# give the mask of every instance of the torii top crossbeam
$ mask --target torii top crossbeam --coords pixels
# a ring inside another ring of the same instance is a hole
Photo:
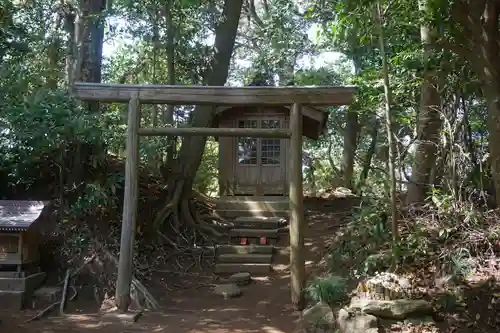
[[[73,91],[75,97],[87,101],[116,102],[126,103],[130,100],[131,96],[136,94],[141,103],[148,104],[221,105],[252,105],[256,106],[300,104],[306,106],[330,106],[349,105],[352,101],[356,87],[350,86],[339,87],[321,86],[288,86],[284,87],[266,86],[241,87],[207,86],[138,85],[118,84],[88,83],[78,82],[74,84]]]

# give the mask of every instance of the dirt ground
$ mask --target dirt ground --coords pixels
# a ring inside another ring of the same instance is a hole
[[[278,243],[279,251],[273,262],[274,273],[264,278],[255,278],[253,283],[244,287],[242,297],[227,300],[213,295],[208,284],[213,282],[207,276],[197,277],[193,275],[166,274],[157,278],[164,281],[166,286],[175,284],[176,288],[154,289],[153,294],[162,303],[163,309],[157,312],[147,312],[134,324],[125,324],[114,321],[105,320],[80,301],[77,306],[71,305],[65,317],[50,317],[23,325],[24,321],[35,314],[31,311],[1,316],[0,331],[49,333],[56,332],[104,332],[108,333],[157,332],[198,333],[254,333],[258,332],[269,333],[289,333],[296,329],[296,315],[291,308],[289,282],[288,238],[285,234]],[[309,226],[305,242],[307,249],[306,261],[308,273],[316,271],[317,265],[325,253],[330,238],[350,207],[350,202],[328,202],[321,200],[308,202],[307,218]]]

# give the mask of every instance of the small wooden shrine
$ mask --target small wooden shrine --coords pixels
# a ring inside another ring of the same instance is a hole
[[[241,137],[219,137],[219,184],[221,197],[228,196],[285,196],[289,194],[290,171],[289,164],[290,144],[289,140],[281,138]],[[218,110],[214,125],[220,128],[284,129],[288,129],[290,120],[290,106],[273,106],[260,107],[252,106],[220,107]],[[315,107],[308,106],[303,108],[301,134],[316,141],[324,130],[328,116],[327,108],[319,106]]]
[[[41,272],[39,265],[39,253],[38,249],[39,241],[39,234],[37,227],[40,220],[40,216],[46,204],[40,201],[20,201],[0,200],[0,309],[7,307],[23,307],[26,300],[30,298],[33,292],[42,284],[45,277],[45,273]],[[1,300],[5,298],[13,299],[11,301]]]

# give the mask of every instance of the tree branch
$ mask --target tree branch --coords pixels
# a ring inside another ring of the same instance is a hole
[[[248,3],[244,5],[245,15],[250,16],[259,28],[263,29],[265,26],[264,22],[261,19],[258,15],[256,11],[255,4],[254,0],[248,0]]]

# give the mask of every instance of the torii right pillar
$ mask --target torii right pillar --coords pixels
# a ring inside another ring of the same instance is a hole
[[[301,105],[294,103],[291,109],[290,116],[290,130],[291,134],[290,143],[290,159],[289,163],[290,173],[290,186],[289,190],[290,206],[290,240],[291,300],[296,311],[302,311],[305,307],[305,297],[304,292],[306,279],[305,274],[304,234],[306,228],[305,224],[302,167],[302,114]]]

